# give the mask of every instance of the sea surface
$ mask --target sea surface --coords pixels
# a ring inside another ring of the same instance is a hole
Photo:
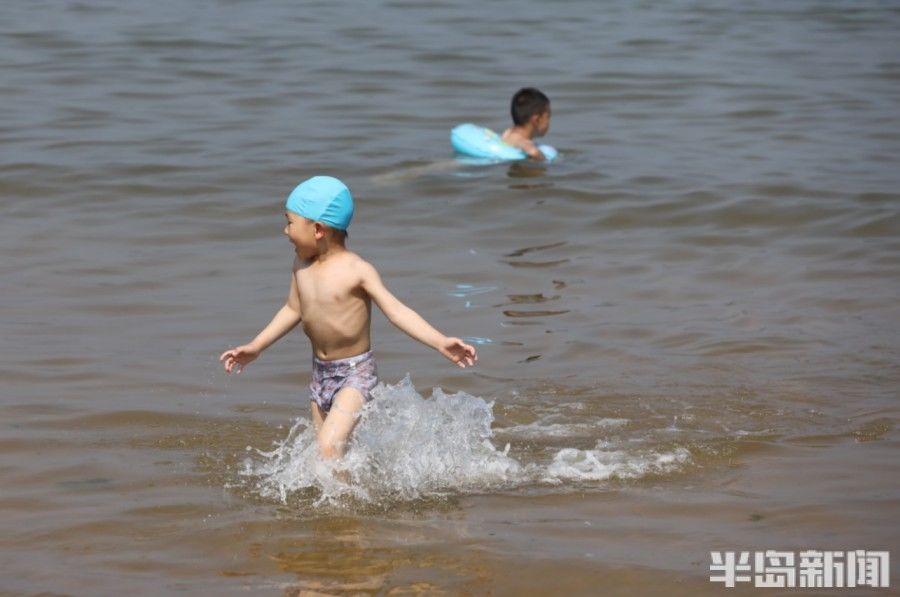
[[[900,4],[887,0],[708,1],[272,1],[11,0],[0,9],[0,595],[717,595],[725,588],[710,578],[711,551],[891,551],[893,586],[900,578]],[[358,203],[348,245],[377,267],[390,291],[444,332],[477,344],[479,366],[461,371],[375,314],[372,333],[383,384],[364,414],[342,474],[336,476],[316,459],[309,422],[310,347],[296,330],[238,376],[228,376],[216,360],[223,350],[252,338],[285,301],[294,252],[282,233],[284,199],[298,182],[319,173],[346,180]],[[506,128],[510,96],[522,86],[539,86],[551,99],[553,117],[545,141],[561,151],[557,162],[468,165],[453,159],[448,130],[461,121]],[[728,594],[759,594],[749,582]],[[872,589],[843,589],[842,594],[883,594]]]

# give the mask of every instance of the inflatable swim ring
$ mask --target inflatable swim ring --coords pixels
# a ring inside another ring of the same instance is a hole
[[[502,161],[521,160],[528,157],[522,150],[503,143],[499,135],[490,129],[466,122],[455,127],[451,131],[450,138],[452,146],[458,153],[468,157],[481,159],[486,163]],[[559,154],[554,148],[548,145],[539,144],[537,146],[544,155],[547,161],[551,161]]]

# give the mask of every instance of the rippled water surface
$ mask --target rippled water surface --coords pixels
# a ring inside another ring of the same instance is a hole
[[[0,4],[0,508],[0,593],[9,594],[418,594],[714,594],[721,588],[709,583],[709,550],[898,549],[898,389],[900,385],[900,54],[897,49],[900,8],[889,1],[596,2],[170,2],[11,2]],[[283,302],[293,253],[281,233],[283,200],[298,181],[322,172],[347,181],[358,203],[349,246],[374,263],[392,292],[442,330],[478,344],[479,367],[459,371],[376,316],[372,331],[384,387],[363,416],[342,482],[316,460],[308,420],[309,346],[300,333],[289,335],[238,378],[224,375],[215,359],[223,349],[251,338]],[[503,129],[512,92],[530,84],[549,95],[554,113],[546,140],[562,153],[550,166],[521,163],[473,166],[454,160],[447,135],[461,121]]]

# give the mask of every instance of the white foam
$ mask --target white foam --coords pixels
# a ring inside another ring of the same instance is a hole
[[[648,451],[636,453],[630,453],[622,450],[612,449],[604,442],[599,442],[594,450],[583,450],[568,448],[560,450],[554,457],[553,461],[546,469],[545,481],[558,483],[569,480],[576,481],[601,481],[613,478],[624,479],[633,479],[652,474],[661,474],[673,472],[689,462],[691,457],[690,452],[684,448],[678,448],[670,452],[662,452]]]

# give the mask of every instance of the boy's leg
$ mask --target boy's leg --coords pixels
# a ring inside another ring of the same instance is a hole
[[[326,417],[326,413],[320,408],[316,402],[311,400],[310,402],[311,408],[311,417],[317,437],[320,433]]]
[[[345,452],[349,437],[357,422],[359,413],[364,404],[364,399],[361,393],[354,388],[344,386],[335,396],[331,408],[318,431],[318,441],[320,452],[323,458],[330,459],[340,458]]]

